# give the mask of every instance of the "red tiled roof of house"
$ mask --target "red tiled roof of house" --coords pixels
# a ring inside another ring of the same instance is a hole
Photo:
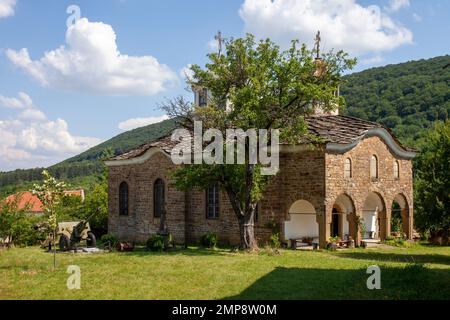
[[[42,213],[43,211],[43,205],[42,203],[37,196],[28,191],[17,193],[16,194],[8,196],[6,199],[7,202],[12,202],[16,200],[16,197],[19,197],[18,209],[21,210],[25,208],[29,205],[30,207],[28,211],[28,212],[37,213]]]
[[[26,192],[21,192],[11,195],[6,198],[6,202],[11,202],[15,201],[16,197],[20,197],[18,205],[18,210],[21,210],[29,206],[28,212],[33,213],[40,213],[44,212],[42,203],[36,195],[34,195],[29,191],[24,191]],[[78,190],[68,190],[64,191],[64,194],[70,196],[76,196],[81,197],[84,201],[84,192],[83,188]]]

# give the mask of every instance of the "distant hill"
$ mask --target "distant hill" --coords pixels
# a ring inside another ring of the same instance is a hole
[[[418,148],[424,131],[431,126],[434,121],[448,119],[450,115],[450,55],[424,60],[415,61],[369,69],[361,72],[350,74],[344,78],[345,82],[342,86],[341,93],[345,98],[347,106],[344,110],[343,114],[381,123],[392,129],[395,135],[404,143],[409,146]]]
[[[434,121],[448,119],[450,114],[450,55],[424,60],[414,61],[370,69],[345,76],[341,91],[346,100],[346,106],[343,110],[343,114],[381,123],[392,129],[398,138],[408,146],[420,148],[420,143],[423,133]],[[89,187],[104,170],[101,159],[110,156],[119,154],[139,145],[159,138],[171,132],[176,127],[175,120],[167,120],[162,122],[135,129],[116,136],[76,156],[50,167],[49,170],[58,178],[63,179],[77,186]],[[29,188],[32,181],[40,179],[42,168],[37,169],[17,170],[0,174],[0,197],[11,193],[15,191]]]

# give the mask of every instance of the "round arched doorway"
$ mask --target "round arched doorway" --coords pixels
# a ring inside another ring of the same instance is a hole
[[[394,198],[392,203],[391,214],[391,235],[395,237],[402,237],[409,238],[410,234],[409,208],[408,203],[405,196],[402,194],[397,194]]]
[[[355,210],[354,205],[352,200],[347,194],[342,194],[337,197],[333,206],[332,212],[332,216],[330,228],[330,235],[333,237],[339,236],[338,237],[344,240],[349,240],[350,235],[355,240],[355,227],[349,222],[353,220],[349,215],[354,214]]]
[[[382,231],[381,228],[381,219],[385,214],[385,206],[383,198],[379,194],[375,192],[370,192],[365,201],[363,208],[362,217],[364,221],[364,228],[365,226],[364,234],[362,234],[362,239],[380,239]]]
[[[316,218],[316,211],[313,205],[309,202],[305,200],[297,200],[290,206],[288,214],[288,218],[285,222],[284,229],[284,236],[286,241],[294,239],[302,239],[307,238],[311,241],[315,241],[318,242],[319,232],[319,227]]]

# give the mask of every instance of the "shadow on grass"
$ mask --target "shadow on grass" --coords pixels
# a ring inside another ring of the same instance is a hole
[[[412,254],[410,253],[406,254],[402,254],[383,252],[372,252],[368,251],[366,252],[341,252],[333,254],[337,257],[343,257],[353,259],[371,260],[387,262],[412,263],[434,263],[439,264],[450,265],[450,256],[446,255],[436,254]]]
[[[381,290],[371,290],[367,288],[366,282],[370,274],[366,274],[366,269],[350,269],[345,270],[327,269],[287,268],[279,267],[259,279],[238,295],[228,297],[224,299],[248,299],[252,300],[267,299],[382,299],[448,299],[450,294],[450,282],[447,270],[431,270],[419,265],[411,265],[405,268],[381,267]]]

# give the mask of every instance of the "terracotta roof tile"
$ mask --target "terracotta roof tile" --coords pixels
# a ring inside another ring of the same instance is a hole
[[[16,200],[16,197],[20,197],[20,199],[18,205],[18,209],[21,210],[25,208],[26,208],[29,204],[30,208],[27,212],[38,213],[42,213],[43,211],[43,207],[42,203],[37,196],[28,191],[25,192],[17,193],[13,195],[8,196],[6,199],[7,202],[12,202]]]

